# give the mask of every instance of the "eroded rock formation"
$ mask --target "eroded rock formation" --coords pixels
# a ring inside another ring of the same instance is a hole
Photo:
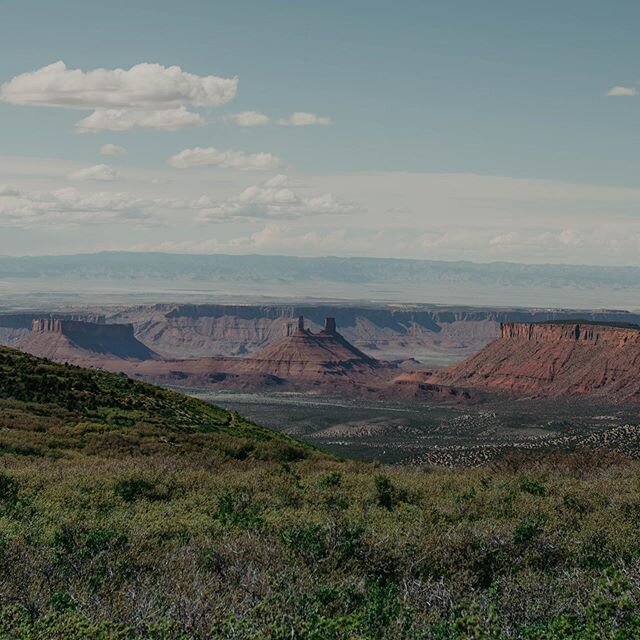
[[[631,326],[615,326],[579,322],[534,324],[518,323],[502,323],[499,338],[470,358],[438,372],[430,378],[431,382],[445,385],[510,393],[522,397],[576,397],[587,396],[611,402],[640,401],[640,328]]]
[[[49,317],[34,319],[32,323],[32,331],[17,342],[15,346],[34,355],[58,361],[89,365],[101,360],[113,358],[128,360],[152,360],[159,356],[134,337],[134,327],[130,324],[105,324]]]
[[[335,321],[331,318],[327,318],[325,330],[314,332],[306,328],[304,319],[301,315],[295,322],[286,327],[285,335],[263,349],[247,357],[202,358],[139,363],[126,370],[132,374],[155,381],[201,387],[213,386],[226,389],[260,391],[277,387],[281,390],[294,391],[313,391],[327,393],[356,393],[369,389],[373,392],[385,386],[398,371],[396,365],[378,361],[356,348],[338,333]]]

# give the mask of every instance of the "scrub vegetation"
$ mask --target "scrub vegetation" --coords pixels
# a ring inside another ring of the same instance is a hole
[[[120,376],[46,362],[9,349],[0,349],[0,637],[16,639],[312,639],[438,638],[623,639],[640,637],[640,463],[614,454],[586,452],[509,457],[479,469],[407,468],[343,461],[202,402]]]

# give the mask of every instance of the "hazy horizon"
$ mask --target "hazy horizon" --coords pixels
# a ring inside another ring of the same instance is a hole
[[[221,299],[235,301],[265,299],[286,301],[329,300],[359,302],[504,307],[546,307],[587,309],[612,308],[636,310],[640,299],[640,268],[500,263],[486,263],[367,258],[265,256],[255,255],[210,255],[106,252],[99,254],[27,257],[0,257],[0,302],[20,306],[82,302],[92,303],[140,300],[148,303],[175,302],[205,303]]]

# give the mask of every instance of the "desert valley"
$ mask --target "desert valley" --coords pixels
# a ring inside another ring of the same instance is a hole
[[[0,331],[5,344],[57,362],[102,369],[184,391],[248,415],[273,428],[341,453],[371,460],[457,464],[482,464],[510,450],[609,448],[634,456],[640,454],[640,431],[634,421],[640,397],[640,330],[635,313],[609,310],[489,309],[388,305],[362,307],[342,305],[158,305],[91,307],[46,313],[34,310],[0,314]]]

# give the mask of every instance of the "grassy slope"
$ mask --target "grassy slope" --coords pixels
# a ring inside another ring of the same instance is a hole
[[[150,455],[179,450],[180,454],[199,453],[208,458],[246,457],[250,455],[266,459],[298,459],[311,455],[311,449],[294,440],[245,420],[236,414],[192,398],[120,376],[99,371],[52,363],[12,349],[0,347],[0,453],[50,457],[71,458],[78,455],[119,456],[129,454]]]
[[[292,638],[324,640],[343,638],[634,638],[640,636],[640,464],[620,459],[567,456],[526,461],[513,459],[491,469],[450,471],[391,469],[338,461],[214,407],[122,377],[52,364],[4,348],[0,353],[0,617],[0,638],[182,638]]]

